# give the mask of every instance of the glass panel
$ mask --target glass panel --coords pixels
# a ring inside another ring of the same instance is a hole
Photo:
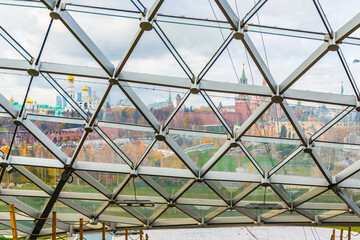
[[[115,204],[110,204],[106,209],[101,215],[107,215],[121,217],[134,218],[130,214],[117,205]]]
[[[99,67],[99,65],[63,24],[62,22],[58,21],[53,21],[52,27],[47,39],[41,58],[43,62],[51,62],[63,64],[71,64],[80,66]]]
[[[48,168],[34,167],[24,167],[29,171],[46,184],[50,187],[54,189],[58,185],[56,184],[60,181],[63,171],[63,169]]]
[[[311,2],[304,1],[304,2],[300,1],[293,4],[289,2],[284,2],[280,0],[275,0],[266,4],[259,10],[259,18],[254,17],[250,19],[250,23],[256,24],[260,24],[259,21],[262,23],[266,23],[267,26],[275,26],[287,28],[299,29],[313,31],[319,31],[324,32],[325,28],[317,11],[315,5]],[[303,20],[307,17],[306,21]]]
[[[321,5],[323,9],[327,16],[327,18],[333,29],[338,29],[341,27],[354,16],[358,13],[358,10],[360,6],[359,2],[346,1],[342,1],[340,2],[336,0],[320,0]],[[336,11],[333,10],[336,9]]]
[[[1,72],[0,75],[2,79],[2,86],[0,89],[0,93],[8,100],[19,110],[21,110],[24,100],[29,83],[30,79],[29,75],[25,73],[20,71],[6,70],[6,72]],[[1,108],[1,113],[5,111]]]
[[[238,217],[243,217],[244,215],[239,212],[235,210],[226,210],[226,211],[217,216],[216,218],[220,218],[224,217],[228,218],[233,217],[231,218]]]
[[[159,122],[160,124],[164,124],[169,118],[171,116],[175,109],[180,103],[184,97],[187,91],[183,89],[173,88],[169,88],[158,86],[150,88],[148,85],[140,84],[130,84],[131,88],[136,92],[141,100],[145,103],[147,107]],[[176,123],[174,126],[174,122],[170,122],[169,127],[176,127]]]
[[[111,192],[113,192],[123,181],[127,176],[128,175],[122,174],[111,173],[105,172],[96,172],[90,171],[92,172],[88,172],[92,177],[103,185]]]
[[[126,63],[124,67],[123,71],[136,72],[171,76],[184,77],[188,77],[185,73],[171,53],[160,39],[155,31],[145,31],[136,46],[130,57]]]
[[[287,101],[290,106],[293,110],[293,112],[298,121],[300,125],[304,131],[307,137],[310,137],[320,130],[324,126],[328,123],[346,108],[342,106],[333,105],[325,104],[319,104],[307,102],[295,101],[291,101]],[[287,131],[294,132],[294,128],[291,125],[285,124],[285,131],[283,135],[287,133]]]
[[[141,164],[141,166],[161,167],[170,168],[180,168],[185,169],[186,167],[182,162],[176,155],[167,145],[165,142],[156,141],[156,142]]]
[[[271,143],[259,143],[243,141],[244,144],[250,153],[260,166],[263,170],[268,171],[278,164],[282,160],[298,147],[297,145],[285,144],[279,139],[272,139]]]
[[[339,94],[350,95],[355,95],[353,90],[337,53],[330,51],[322,58],[311,68],[298,80],[295,83],[291,88],[295,89],[308,90],[322,92]]]
[[[356,46],[348,44],[342,44],[341,49],[344,56],[346,62],[349,68],[356,83],[358,84],[360,79],[360,74],[359,61],[358,63],[359,58],[360,50],[358,46]],[[349,36],[360,38],[360,31],[358,30],[353,33]],[[352,8],[351,11],[353,10]]]
[[[249,32],[249,35],[260,54],[261,54],[277,84],[281,83],[302,63],[324,42],[321,41],[304,38],[299,38],[289,37],[285,35],[264,34],[260,32]],[[267,22],[260,21],[263,18],[267,18],[261,13],[266,7],[266,3],[259,11],[260,22],[267,26],[278,26],[285,23],[277,22],[281,24],[272,25]],[[256,22],[259,20],[254,15],[250,21]],[[320,26],[324,32],[323,24],[320,19]],[[286,21],[286,23],[294,23],[298,24],[300,22]],[[262,76],[258,76],[257,82],[263,79]],[[286,68],[283,67],[284,61],[286,61]],[[282,14],[280,18],[285,17]],[[286,2],[285,5],[289,5]],[[285,11],[282,8],[281,11]],[[315,8],[314,4],[311,3]],[[305,3],[301,5],[307,4]]]
[[[79,161],[93,162],[112,163],[125,164],[124,160],[120,157],[104,139],[95,131],[92,131],[87,137],[84,143],[76,160]]]
[[[21,201],[22,202],[26,204],[32,208],[38,211],[41,211],[46,205],[49,199],[49,198],[31,197],[15,197],[16,199]]]
[[[246,172],[255,173],[259,172],[257,170],[251,162],[240,148],[241,147],[235,147],[237,148],[232,148],[214,165],[211,169],[211,171],[233,172],[245,173]]]
[[[162,213],[158,219],[164,219],[181,218],[190,218],[190,217],[178,209],[174,207],[170,208],[168,208],[163,214]]]
[[[215,192],[211,189],[204,183],[195,182],[181,197],[182,198],[186,198],[205,199],[221,199],[214,193]]]
[[[335,175],[353,164],[359,160],[360,154],[360,146],[356,146],[343,144],[319,143],[314,148],[317,153],[327,169],[331,172],[332,175]]]
[[[220,188],[223,193],[225,193],[228,198],[228,199],[232,199],[236,198],[238,194],[239,194],[244,190],[252,184],[250,183],[233,182],[221,181],[210,181],[213,183],[219,188]]]
[[[14,143],[11,150],[11,155],[16,156],[29,157],[33,157],[37,158],[38,157],[43,158],[54,159],[55,158],[53,154],[40,143],[32,134],[27,131],[24,127],[20,126],[17,131],[15,138]]]
[[[149,125],[148,123],[138,109],[137,110],[129,99],[118,86],[113,86],[110,91],[110,92],[105,101],[97,118],[100,122],[101,121],[132,124],[141,125]],[[95,86],[94,91],[99,88],[99,86]],[[100,102],[100,97],[96,96],[96,97]],[[95,93],[92,94],[95,96]]]
[[[358,144],[360,141],[359,137],[360,133],[360,113],[355,110],[353,110],[346,116],[329,129],[329,130],[319,137],[318,140],[325,141],[334,142],[347,143],[354,144]]]
[[[29,180],[26,178],[20,173],[11,168],[7,168],[8,170],[6,170],[2,179],[1,184],[3,188],[8,189],[27,190],[38,190],[42,191],[42,190]],[[9,169],[10,172],[8,172]]]
[[[154,204],[154,207],[138,207],[134,210],[136,210],[141,213],[141,214],[147,218],[149,218],[154,214],[155,214],[159,211],[165,206],[161,204]]]
[[[185,102],[182,108],[177,112],[172,120],[171,119],[170,125],[171,127],[183,129],[188,130],[207,131],[212,132],[225,132],[224,126],[222,124],[215,114],[211,109],[203,97],[199,94],[191,94]]]
[[[50,22],[49,11],[45,8],[38,8],[16,7],[8,5],[2,4],[0,11],[0,18],[1,26],[28,52],[34,57],[37,57],[47,29]]]
[[[137,19],[125,18],[118,18],[110,16],[105,15],[95,14],[90,15],[86,13],[78,12],[71,12],[71,15],[74,19],[92,40],[112,63],[116,66],[132,41],[138,29],[139,22]],[[113,29],[117,29],[117,36],[121,36],[121,42],[118,37],[113,37]],[[107,28],[102,26],[111,26],[111,28]]]
[[[354,189],[346,188],[342,188],[342,189],[347,196],[354,202],[356,202],[360,200],[360,189]]]
[[[308,201],[310,203],[344,203],[332,190],[328,190],[320,195]]]
[[[120,195],[129,195],[134,196],[134,200],[136,200],[136,197],[139,196],[150,196],[161,197],[155,191],[140,178],[136,178],[131,180],[130,180],[122,190],[120,193]],[[134,185],[135,182],[135,187]]]
[[[171,196],[175,195],[189,180],[187,179],[183,179],[164,177],[150,177],[158,184]]]
[[[272,104],[270,107],[256,122],[245,134],[247,135],[264,136],[269,136],[283,138],[293,138],[298,139],[297,133],[295,131],[292,124],[287,117],[279,104]],[[255,105],[256,107],[260,105],[264,100],[260,98],[258,98],[259,101]],[[286,129],[285,132],[283,125]]]
[[[322,173],[321,172],[309,154],[302,151],[298,154],[281,168],[275,174],[288,175],[308,176],[317,177],[323,177]]]
[[[128,130],[126,126],[114,126],[117,128],[109,128],[105,123],[103,128],[102,126],[101,129],[121,150],[128,158],[130,158],[133,163],[137,163],[154,139],[154,131],[151,129],[143,129],[147,131],[136,131],[137,128],[130,126]]]
[[[205,137],[200,135],[196,136],[196,134],[191,134],[191,132],[184,131],[183,130],[184,134],[177,134],[171,135],[174,139],[186,153],[194,162],[201,169],[211,157],[218,151],[221,146],[225,143],[226,139],[210,137]],[[189,135],[186,134],[189,133]]]
[[[281,191],[288,197],[290,201],[293,201],[313,189],[313,187],[304,186],[292,185],[276,184],[276,185],[280,191]]]
[[[37,120],[33,122],[39,129],[69,157],[73,157],[72,156],[84,132],[84,125],[80,124],[76,124],[60,122],[62,121],[59,118],[59,122],[45,121]]]
[[[187,207],[198,214],[199,214],[199,216],[204,218],[205,217],[209,214],[219,208],[217,207],[206,206],[192,205],[188,205],[185,207]]]
[[[66,205],[62,203],[57,201],[54,206],[53,209],[53,211],[55,211],[59,214],[64,214],[68,213],[73,214],[80,214],[80,213],[74,210]]]
[[[264,202],[265,204],[269,202],[282,202],[282,201],[272,189],[268,187],[269,188],[267,188],[260,186],[252,192],[243,199],[242,201],[260,202]]]
[[[224,29],[220,31],[215,28],[206,28],[190,25],[175,25],[171,23],[159,23],[160,26],[165,34],[169,39],[180,55],[195,75],[198,75],[205,66],[205,63],[209,61],[215,52],[215,49],[219,48],[231,31]],[[193,34],[194,32],[199,34]]]
[[[101,209],[107,205],[107,202],[101,201],[97,201],[83,200],[79,200],[75,199],[74,202],[85,208],[93,213],[95,213],[100,209]]]
[[[2,58],[17,59],[22,60],[25,58],[18,52],[17,52],[15,48],[4,39],[2,35],[0,35],[0,45],[2,49],[2,50],[0,53],[0,57]],[[5,75],[5,73],[2,73],[0,74]]]
[[[76,175],[74,174],[72,174],[68,181],[63,188],[62,191],[67,192],[76,192],[93,193],[99,193],[96,189],[91,186]]]
[[[13,119],[11,118],[4,117],[0,117],[0,149],[7,154],[9,153],[10,147],[11,142],[14,136],[15,126],[13,123]]]
[[[263,77],[247,51],[243,44],[240,40],[233,39],[226,48],[221,54],[206,74],[204,75],[204,79],[212,81],[217,81],[235,83],[243,84],[248,85],[259,85],[266,86],[266,83],[263,79]],[[224,33],[225,39],[228,35]],[[220,93],[212,93],[217,95]],[[225,95],[229,97],[229,94]]]
[[[214,0],[207,1],[209,0],[199,0],[195,2],[185,2],[181,4],[175,0],[170,0],[164,2],[160,8],[159,13],[170,15],[182,16],[189,17],[193,17],[205,19],[220,20],[226,20],[224,16],[218,7]],[[194,9],[202,9],[202,11],[198,13],[199,12],[194,12]],[[215,18],[214,11],[216,15]]]

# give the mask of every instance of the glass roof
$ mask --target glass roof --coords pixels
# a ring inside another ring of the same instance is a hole
[[[6,211],[9,204],[14,204],[19,222],[19,235],[27,235],[31,238],[52,233],[47,221],[53,211],[57,211],[57,232],[61,234],[78,230],[81,217],[87,224],[85,230],[93,230],[97,223],[105,222],[110,229],[172,227],[192,227],[263,223],[280,224],[334,224],[348,214],[355,217],[345,223],[351,225],[359,220],[360,160],[360,93],[357,86],[360,80],[360,15],[360,1],[297,1],[295,5],[285,0],[264,1],[228,0],[175,1],[171,0],[84,1],[70,0],[0,0],[0,155],[1,209]],[[0,224],[8,227],[9,221],[4,218]]]

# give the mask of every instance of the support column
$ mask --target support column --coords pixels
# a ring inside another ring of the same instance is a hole
[[[83,218],[80,218],[80,240],[83,240]]]
[[[125,232],[125,240],[128,240],[128,229],[126,227]]]
[[[53,211],[52,216],[52,240],[56,240],[56,211]]]
[[[349,226],[348,229],[348,240],[351,240],[351,226]]]
[[[144,230],[140,229],[140,240],[143,240],[143,231]]]
[[[105,222],[103,222],[102,225],[102,240],[105,240]]]
[[[15,214],[14,204],[9,204],[10,215],[11,223],[12,235],[14,240],[18,240],[17,231],[16,223]]]

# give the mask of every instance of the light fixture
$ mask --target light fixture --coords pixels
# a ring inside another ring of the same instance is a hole
[[[149,200],[119,200],[121,201],[117,201],[117,203],[119,206],[126,207],[126,206],[131,207],[154,207],[154,202],[153,202]]]
[[[250,203],[245,206],[245,209],[282,209],[282,206],[278,204],[262,203]]]

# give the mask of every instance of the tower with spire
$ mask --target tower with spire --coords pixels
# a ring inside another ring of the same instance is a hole
[[[166,100],[168,107],[169,105],[173,106],[172,97],[171,96],[171,92],[169,89],[169,95],[167,101]]]
[[[235,99],[235,112],[237,112],[241,114],[241,118],[243,119],[247,119],[250,115],[249,96],[248,96],[241,94],[236,94]],[[247,85],[248,84],[248,80],[245,73],[245,68],[243,63],[242,77],[239,80],[239,84]]]

